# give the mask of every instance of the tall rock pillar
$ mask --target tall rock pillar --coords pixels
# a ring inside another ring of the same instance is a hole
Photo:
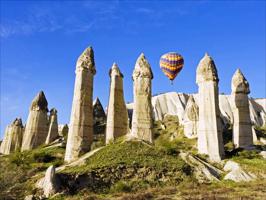
[[[198,139],[198,152],[204,154],[208,154],[211,160],[216,161],[220,161],[224,156],[224,150],[222,134],[222,126],[220,116],[219,104],[218,91],[218,83],[219,81],[216,67],[214,62],[211,57],[207,54],[201,59],[201,60],[197,68],[196,82],[199,87],[199,99],[198,103],[199,107],[199,116]]]
[[[58,111],[54,108],[53,107],[50,111],[49,120],[49,124],[48,133],[45,144],[48,144],[52,142],[59,136],[58,129],[57,112]]]
[[[13,123],[7,126],[4,137],[3,141],[1,144],[0,149],[0,153],[5,154],[9,154],[16,151],[19,151],[21,147],[23,134],[24,129],[23,126],[22,121],[20,118],[16,118]]]
[[[109,104],[108,105],[107,116],[106,137],[106,144],[107,144],[111,141],[115,140],[116,138],[127,134],[128,130],[128,114],[124,98],[123,87],[123,75],[120,71],[117,65],[114,63],[109,73],[111,79],[110,84]]]
[[[48,133],[48,123],[49,125],[47,113],[48,111],[47,105],[48,107],[48,103],[45,96],[43,91],[42,91],[37,94],[37,95],[33,100],[31,105],[30,110],[25,129],[25,133],[24,133],[22,145],[21,149],[22,151],[26,150],[30,150],[35,148],[42,144],[44,144]]]
[[[249,88],[249,84],[246,79],[242,73],[238,68],[237,70],[233,76],[232,79],[231,87],[232,91],[231,97],[231,101],[233,113],[233,142],[236,148],[237,147],[245,147],[249,146],[253,144],[252,129],[251,121],[250,116],[249,104],[248,95],[250,92]]]
[[[65,161],[69,162],[78,158],[82,154],[90,150],[90,147],[93,141],[93,78],[96,73],[93,50],[90,46],[81,54],[77,61],[76,68],[76,75],[74,93],[70,123],[65,156]]]
[[[152,130],[153,124],[152,115],[151,92],[151,81],[153,78],[153,74],[150,65],[146,59],[143,52],[139,57],[136,62],[134,71],[132,76],[134,83],[134,103],[133,107],[132,126],[131,135],[136,138],[144,140],[148,142],[153,143],[153,135]]]

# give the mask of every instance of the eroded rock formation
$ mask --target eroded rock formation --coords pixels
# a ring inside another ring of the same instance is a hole
[[[4,138],[0,146],[0,153],[5,154],[7,154],[6,155],[16,151],[19,151],[21,147],[23,135],[23,132],[24,130],[21,118],[16,118],[11,124],[6,127]]]
[[[249,84],[246,79],[242,73],[238,68],[237,70],[233,76],[232,79],[231,87],[232,91],[231,97],[231,101],[233,112],[233,142],[236,147],[245,147],[249,146],[253,144],[252,129],[251,121],[250,117],[249,102],[248,95],[250,92],[249,88]]]
[[[201,60],[197,68],[197,72],[196,81],[199,87],[198,97],[199,113],[199,118],[198,141],[198,152],[204,154],[208,154],[211,160],[216,161],[220,161],[224,156],[224,151],[222,133],[222,127],[221,123],[219,106],[218,89],[218,83],[219,81],[216,67],[214,62],[211,57],[207,54],[201,59]]]
[[[139,57],[136,62],[134,71],[132,76],[134,83],[134,101],[133,108],[132,125],[131,136],[144,140],[151,143],[153,142],[153,136],[152,131],[153,123],[152,114],[151,91],[151,81],[153,78],[153,74],[150,65],[146,59],[143,53]]]
[[[76,69],[76,75],[74,92],[71,115],[69,131],[67,142],[65,157],[65,161],[69,162],[78,158],[81,154],[90,150],[90,146],[93,141],[93,101],[93,78],[96,72],[94,58],[94,54],[93,49],[90,47],[85,50],[77,60]]]
[[[104,136],[106,128],[106,115],[103,107],[98,97],[94,100],[93,105],[93,122],[94,136]]]
[[[188,103],[187,101],[186,107],[184,113],[183,121],[184,127],[184,132],[185,136],[189,138],[193,138],[197,137],[198,127],[199,113],[199,109],[197,104],[196,104],[194,99],[192,95],[189,98]]]
[[[127,134],[128,130],[128,114],[124,99],[123,84],[123,75],[120,71],[117,65],[114,63],[109,73],[111,81],[110,82],[110,90],[108,107],[107,112],[107,117],[106,138],[106,144],[116,139],[116,138]]]
[[[49,124],[48,133],[45,144],[48,144],[52,142],[59,136],[58,129],[57,112],[58,111],[54,108],[53,107],[50,111],[49,120]]]
[[[48,103],[45,96],[43,91],[42,91],[37,94],[37,95],[33,100],[31,105],[30,108],[29,114],[26,125],[21,149],[22,151],[26,150],[30,150],[35,148],[42,144],[44,144],[48,133],[48,123],[49,125],[47,113],[48,111]]]

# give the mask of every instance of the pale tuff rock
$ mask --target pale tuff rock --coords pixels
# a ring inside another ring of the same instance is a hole
[[[153,127],[152,111],[151,94],[151,81],[153,78],[153,74],[150,66],[144,55],[145,54],[141,54],[136,62],[134,71],[132,76],[134,83],[134,103],[133,108],[132,125],[131,136],[152,143],[153,141],[152,127]]]
[[[206,54],[205,55],[198,65],[197,72],[196,81],[199,87],[198,99],[199,113],[198,143],[198,152],[204,154],[208,154],[211,160],[216,161],[220,161],[224,156],[224,151],[222,133],[222,126],[220,116],[219,104],[218,91],[218,81],[219,81],[215,64],[211,57]]]
[[[19,151],[21,147],[23,134],[24,129],[23,126],[22,121],[20,118],[16,118],[12,124],[8,125],[5,131],[4,139],[3,140],[0,147],[0,153],[5,154],[9,154],[16,151]]]
[[[224,167],[224,171],[229,171],[229,172],[224,178],[224,180],[231,180],[237,182],[246,181],[250,181],[256,178],[256,176],[251,173],[246,172],[241,168],[239,164],[233,161],[227,161]]]
[[[93,122],[94,136],[104,135],[105,134],[106,124],[106,115],[103,107],[98,97],[94,100],[93,105]]]
[[[94,55],[93,50],[90,46],[82,53],[77,62],[76,69],[76,74],[74,94],[73,99],[71,116],[68,136],[65,157],[65,161],[69,162],[74,160],[78,158],[81,154],[86,152],[90,150],[90,147],[93,141],[93,106],[92,102],[93,94],[93,78],[96,72],[95,68],[94,59]]]
[[[48,133],[45,144],[48,144],[54,141],[59,136],[58,129],[57,112],[58,111],[54,108],[50,110],[49,120],[49,124]]]
[[[192,95],[189,98],[189,99],[186,106],[183,119],[184,129],[184,135],[189,138],[193,138],[197,137],[198,125],[199,113],[199,109],[197,104],[196,104],[194,99]]]
[[[43,191],[44,196],[47,198],[54,194],[58,192],[59,188],[59,181],[56,175],[55,171],[55,167],[52,165],[46,170],[45,177],[41,179],[37,182],[36,187],[42,189]]]
[[[58,125],[58,128],[59,136],[64,137],[68,135],[69,128],[67,124],[62,124]]]
[[[174,115],[178,116],[180,122],[183,124],[183,117],[185,109],[189,96],[192,95],[194,99],[196,104],[199,105],[198,100],[198,94],[188,94],[173,92],[167,92],[169,93],[160,94],[152,97],[153,115],[154,120],[162,120],[166,114]],[[249,105],[250,111],[250,115],[252,123],[257,126],[261,126],[266,125],[266,99],[255,99],[249,98],[250,107]],[[231,103],[231,95],[219,94],[219,107],[221,112],[220,115],[222,119],[224,127],[227,124],[233,124],[233,115]],[[127,104],[127,107],[130,112],[133,108],[133,103],[129,103],[131,104]]]
[[[22,146],[21,150],[23,151],[26,150],[30,150],[35,148],[42,144],[44,144],[47,136],[48,130],[48,123],[49,125],[47,113],[48,111],[47,105],[48,107],[48,103],[44,94],[41,90],[33,100],[31,105],[30,108],[29,115],[27,121],[23,138]]]
[[[114,63],[109,73],[110,77],[110,90],[108,107],[107,112],[107,116],[106,137],[106,144],[114,140],[118,137],[125,135],[128,133],[128,114],[124,98],[123,85],[123,75],[120,71],[117,65]]]
[[[222,171],[213,166],[206,162],[185,152],[182,152],[179,154],[184,161],[189,165],[193,167],[193,172],[198,181],[201,182],[219,181]]]
[[[245,147],[249,146],[253,144],[252,127],[250,116],[249,103],[248,94],[250,93],[249,86],[248,82],[247,81],[239,69],[238,68],[232,79],[231,89],[232,89],[231,99],[231,103],[234,117],[233,122],[233,142],[236,147]]]

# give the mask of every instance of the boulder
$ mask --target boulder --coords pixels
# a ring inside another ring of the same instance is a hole
[[[60,182],[57,176],[56,177],[55,168],[53,165],[46,170],[45,177],[41,179],[37,182],[36,187],[42,189],[43,191],[44,196],[47,198],[57,193],[60,187]]]
[[[250,181],[256,179],[256,176],[254,174],[246,172],[241,168],[239,164],[233,161],[227,161],[224,167],[224,170],[228,172],[230,172],[225,175],[224,180],[231,180],[235,182]]]

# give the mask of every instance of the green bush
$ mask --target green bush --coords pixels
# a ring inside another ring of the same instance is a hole
[[[128,182],[123,181],[119,181],[111,187],[110,191],[114,193],[121,192],[131,192],[131,188],[130,184],[126,183]]]

